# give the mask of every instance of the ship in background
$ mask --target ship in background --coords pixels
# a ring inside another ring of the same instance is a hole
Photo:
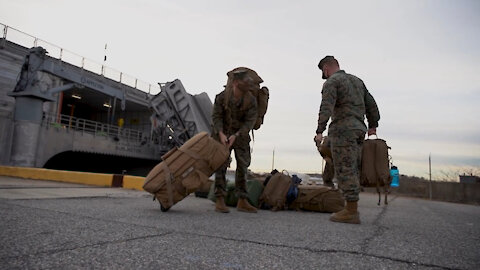
[[[161,156],[172,148],[180,145],[197,133],[203,131],[210,132],[211,122],[212,102],[206,93],[195,95],[188,94],[179,79],[167,83],[149,84],[25,33],[4,24],[0,24],[4,36],[0,40],[0,165],[72,170],[111,173],[124,173],[136,175],[144,175],[161,160]]]

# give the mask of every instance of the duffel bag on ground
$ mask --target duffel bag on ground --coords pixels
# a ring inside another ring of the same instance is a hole
[[[344,208],[344,199],[341,193],[337,190],[329,187],[323,186],[308,186],[298,185],[298,196],[296,200],[291,204],[290,209],[300,210],[299,209],[311,211],[332,213],[340,211]]]
[[[251,179],[253,180],[247,180],[246,184],[247,188],[247,194],[248,192],[247,198],[248,202],[253,206],[259,208],[259,199],[264,189],[262,181]],[[227,181],[226,190],[227,194],[225,198],[225,204],[228,206],[237,207],[238,198],[235,193],[235,181]],[[212,184],[208,197],[211,201],[216,202],[215,191],[215,186],[216,185]]]

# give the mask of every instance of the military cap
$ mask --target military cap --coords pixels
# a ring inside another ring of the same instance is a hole
[[[318,65],[318,68],[323,71],[322,69],[323,65],[329,62],[337,60],[333,57],[335,56],[326,56],[322,59],[321,59]]]

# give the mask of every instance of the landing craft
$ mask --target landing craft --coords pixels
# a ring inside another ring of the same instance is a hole
[[[120,72],[114,77],[114,71],[103,66],[97,71],[92,69],[88,59],[83,58],[77,63],[69,63],[64,59],[69,59],[67,50],[56,48],[62,52],[57,58],[41,47],[28,48],[8,40],[8,34],[6,38],[0,40],[0,65],[4,71],[0,75],[0,126],[2,131],[0,143],[0,164],[16,166],[61,168],[65,169],[120,173],[125,170],[130,171],[135,164],[149,163],[151,167],[139,174],[144,174],[159,161],[161,156],[173,147],[178,146],[199,132],[204,131],[210,132],[210,117],[213,103],[205,92],[195,96],[187,93],[180,80],[154,85],[148,85],[147,91],[139,90],[141,82]],[[151,94],[151,89],[158,89],[158,94]],[[12,28],[8,28],[8,33],[16,30]]]

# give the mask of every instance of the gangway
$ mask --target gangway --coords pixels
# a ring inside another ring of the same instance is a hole
[[[180,80],[177,79],[172,82],[168,82],[164,84],[160,84],[161,92],[150,99],[150,107],[154,110],[151,118],[153,133],[157,136],[168,139],[172,143],[168,143],[161,144],[162,150],[169,150],[171,144],[178,146],[182,145],[185,141],[202,131],[210,133],[211,127],[211,116],[213,107],[211,101],[206,93],[202,93],[198,95],[191,95],[187,93]]]

